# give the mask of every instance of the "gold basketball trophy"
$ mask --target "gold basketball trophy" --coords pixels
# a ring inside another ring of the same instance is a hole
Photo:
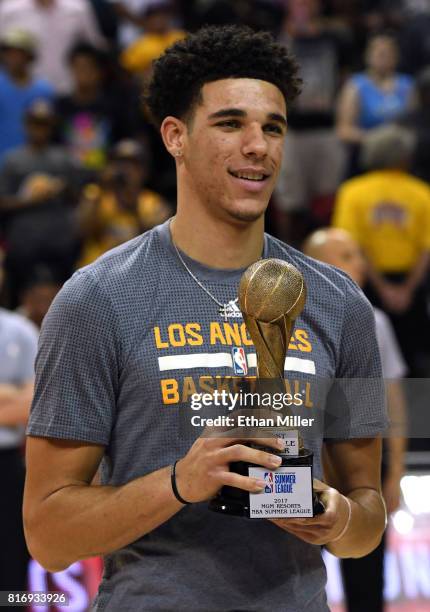
[[[265,259],[252,264],[242,276],[239,288],[239,303],[246,326],[256,349],[257,361],[257,389],[285,390],[284,372],[286,355],[295,321],[303,309],[306,298],[306,288],[302,274],[292,264],[276,259]],[[290,426],[260,426],[252,436],[264,438],[274,436],[283,438],[286,443],[285,451],[278,453],[282,459],[282,465],[275,470],[244,462],[235,462],[230,465],[231,471],[263,480],[267,483],[262,493],[251,493],[225,485],[216,497],[210,501],[209,508],[217,512],[250,518],[286,518],[311,517],[325,510],[312,487],[313,453],[304,448],[302,439],[298,430]],[[290,406],[285,406],[282,415],[271,411],[273,418],[268,420],[272,423],[285,422],[285,416],[294,416]],[[265,449],[272,453],[274,449]]]

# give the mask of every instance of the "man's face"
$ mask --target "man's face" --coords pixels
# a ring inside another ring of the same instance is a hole
[[[390,38],[382,36],[373,39],[370,43],[366,52],[366,59],[369,67],[379,73],[385,74],[395,70],[398,58],[397,48],[395,42]]]
[[[91,88],[96,88],[100,86],[102,79],[102,74],[99,66],[93,57],[82,54],[76,56],[71,64],[71,71],[76,87],[84,89]]]
[[[190,121],[184,143],[184,170],[189,189],[212,215],[225,220],[244,222],[254,222],[264,213],[275,185],[281,162],[286,125],[286,108],[284,96],[275,85],[261,80],[244,78],[217,80],[204,85],[201,92],[201,102],[197,103]]]
[[[1,56],[2,62],[7,72],[13,73],[24,72],[28,68],[32,61],[31,57],[26,51],[16,48],[8,47],[3,49]]]
[[[27,138],[30,143],[38,145],[46,145],[50,143],[52,138],[53,132],[53,125],[52,121],[46,120],[40,120],[34,119],[29,117],[26,122],[26,128]]]

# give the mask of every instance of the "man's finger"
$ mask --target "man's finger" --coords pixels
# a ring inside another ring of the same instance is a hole
[[[223,472],[221,475],[221,480],[223,484],[229,486],[238,488],[252,493],[259,492],[263,489],[266,483],[257,479],[246,477],[233,472]]]

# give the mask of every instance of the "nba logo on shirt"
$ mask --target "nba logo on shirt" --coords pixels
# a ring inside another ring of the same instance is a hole
[[[234,371],[236,375],[246,376],[248,372],[248,369],[246,355],[244,349],[241,347],[232,347],[232,355],[233,365]]]

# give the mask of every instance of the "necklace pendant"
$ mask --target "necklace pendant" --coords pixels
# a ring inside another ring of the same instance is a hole
[[[228,318],[227,310],[228,304],[222,304],[224,305],[218,304],[220,305],[219,312],[220,315],[224,320],[226,323]]]

